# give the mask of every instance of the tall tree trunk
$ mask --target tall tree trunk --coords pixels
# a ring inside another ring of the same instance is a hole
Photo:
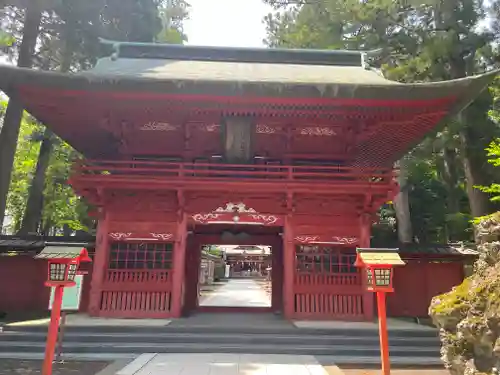
[[[487,164],[486,152],[484,150],[485,146],[481,140],[485,135],[479,134],[474,129],[474,122],[487,120],[482,118],[476,118],[472,112],[473,104],[458,114],[458,120],[462,123],[462,128],[460,132],[461,149],[461,153],[466,181],[466,189],[469,201],[471,212],[474,217],[478,217],[490,213],[491,206],[488,195],[479,190],[474,186],[483,185],[488,185],[489,181],[485,176],[484,169]],[[461,50],[456,50],[455,55],[450,57],[450,72],[452,78],[462,78],[472,74],[472,66],[464,58]],[[460,39],[458,33],[454,32],[457,45],[460,45]]]
[[[29,189],[29,193],[21,227],[18,234],[26,234],[32,232],[37,232],[41,222],[43,210],[43,194],[45,186],[46,173],[49,166],[53,145],[53,134],[47,127],[44,132],[43,139],[40,149],[35,172]]]
[[[30,232],[36,232],[40,225],[42,220],[44,203],[44,192],[45,188],[46,174],[50,163],[50,159],[54,144],[55,136],[47,127],[44,132],[42,143],[40,149],[35,173],[30,186],[28,199],[21,227],[18,234],[26,234]],[[66,24],[65,30],[62,58],[59,69],[62,72],[67,72],[70,70],[73,52],[71,43],[72,39],[70,36],[72,32]]]
[[[458,165],[459,161],[456,148],[444,145],[442,152],[442,158],[437,159],[437,167],[439,175],[445,186],[447,194],[446,195],[446,208],[447,213],[452,215],[460,213],[461,209],[460,204],[461,189],[458,185]],[[452,225],[447,219],[445,229],[445,236],[447,241],[453,241],[457,239],[456,234]]]
[[[0,135],[0,231],[3,225],[8,194],[15,155],[23,111],[22,103],[16,95],[12,95],[9,101]],[[31,1],[26,9],[22,42],[20,48],[17,66],[21,67],[31,67],[32,63],[42,17],[41,10],[37,1]]]
[[[394,204],[397,222],[397,226],[398,238],[401,243],[409,243],[413,242],[413,231],[412,227],[410,209],[409,200],[409,196],[407,187],[403,187],[399,193],[394,200]]]
[[[491,213],[491,203],[487,194],[480,191],[476,186],[480,186],[489,185],[489,182],[483,172],[486,162],[486,152],[483,151],[484,155],[480,155],[474,148],[474,137],[471,133],[469,125],[465,124],[464,129],[460,132],[460,136],[462,144],[462,157],[464,170],[466,181],[466,189],[469,201],[471,212],[474,217],[479,217]]]
[[[448,194],[447,195],[447,203],[448,213],[456,213],[460,212],[460,200],[458,187],[457,158],[457,154],[455,149],[450,147],[445,146],[443,150],[443,170],[442,172],[443,180],[446,186]]]
[[[409,243],[413,242],[413,233],[410,210],[408,186],[406,172],[406,168],[403,162],[399,162],[399,168],[400,166],[398,181],[400,187],[400,191],[394,199],[394,206],[396,214],[398,238],[401,243]]]

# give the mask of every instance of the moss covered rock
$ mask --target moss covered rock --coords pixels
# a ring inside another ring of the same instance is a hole
[[[479,246],[480,256],[474,266],[474,274],[450,292],[436,297],[431,301],[430,314],[435,325],[440,328],[441,348],[442,360],[453,375],[461,375],[500,374],[500,242],[498,241],[500,233],[500,213],[482,221],[477,227],[478,238],[481,242]]]

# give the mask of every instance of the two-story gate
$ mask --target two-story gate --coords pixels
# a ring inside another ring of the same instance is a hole
[[[283,310],[286,318],[373,318],[373,296],[360,285],[360,277],[349,266],[354,246],[370,247],[370,228],[381,205],[392,199],[399,190],[392,169],[397,160],[438,126],[443,119],[455,115],[483,91],[494,78],[492,74],[440,83],[404,84],[387,80],[369,67],[371,58],[362,51],[295,51],[275,49],[237,49],[112,42],[113,54],[101,60],[89,73],[65,74],[0,65],[0,89],[20,99],[26,109],[87,159],[78,163],[70,180],[76,192],[94,206],[99,223],[88,310],[93,315],[124,317],[180,317],[185,297],[187,245],[194,226],[219,221],[238,226],[240,217],[225,208],[244,208],[251,225],[282,227]]]

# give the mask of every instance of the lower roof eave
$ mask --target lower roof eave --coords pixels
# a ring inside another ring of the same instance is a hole
[[[302,98],[353,98],[361,100],[389,100],[400,101],[429,100],[460,95],[465,95],[470,91],[477,93],[476,87],[482,89],[488,85],[498,71],[494,71],[481,75],[448,81],[428,83],[404,84],[363,84],[333,83],[327,84],[282,82],[226,81],[197,79],[187,80],[166,79],[162,80],[152,78],[89,74],[65,74],[57,72],[36,70],[16,67],[7,65],[0,65],[0,89],[12,96],[24,87],[36,87],[63,93],[70,91],[90,91],[119,92],[129,92],[134,94],[149,93],[224,96],[275,97]]]

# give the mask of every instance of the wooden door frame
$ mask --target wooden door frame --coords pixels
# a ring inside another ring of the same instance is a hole
[[[250,312],[254,313],[263,312],[267,313],[272,312],[277,313],[281,313],[283,309],[283,241],[279,234],[273,234],[251,235],[245,239],[225,241],[221,238],[221,234],[199,234],[193,233],[189,235],[187,243],[188,245],[186,261],[185,302],[183,312],[185,316],[189,315],[193,312],[239,312],[246,313]],[[198,301],[198,292],[199,270],[201,259],[201,250],[202,246],[207,244],[234,245],[260,245],[271,246],[271,253],[273,269],[272,276],[272,284],[271,307],[219,307],[199,306]],[[188,261],[194,261],[194,264],[188,265]]]

